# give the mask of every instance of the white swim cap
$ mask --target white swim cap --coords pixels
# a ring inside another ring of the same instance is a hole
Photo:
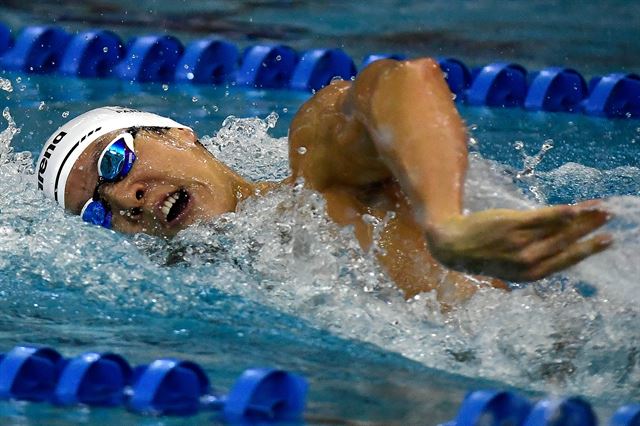
[[[65,207],[65,193],[66,183],[73,166],[84,150],[100,137],[112,131],[134,127],[155,127],[190,128],[167,118],[155,114],[122,107],[102,107],[87,112],[73,119],[58,129],[47,141],[43,148],[36,164],[38,189],[42,190],[46,195]]]

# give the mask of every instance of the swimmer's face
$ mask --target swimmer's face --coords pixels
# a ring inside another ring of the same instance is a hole
[[[108,205],[113,215],[112,228],[117,231],[128,233],[140,232],[154,235],[171,236],[195,222],[215,217],[226,212],[234,211],[238,200],[238,193],[246,189],[246,184],[238,176],[212,156],[198,141],[194,133],[188,129],[171,128],[166,130],[142,129],[135,134],[134,145],[136,160],[127,176],[118,182],[100,184],[98,191],[100,199]],[[97,161],[102,151],[122,130],[107,134],[100,138],[84,151],[74,166],[67,182],[65,198],[68,209],[75,214],[79,214],[85,202],[93,196],[98,182]]]

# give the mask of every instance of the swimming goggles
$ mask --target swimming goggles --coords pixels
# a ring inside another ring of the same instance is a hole
[[[104,182],[116,182],[125,178],[130,171],[136,159],[133,143],[135,137],[130,133],[123,133],[119,135],[106,146],[99,157],[97,164],[99,178],[93,196],[84,205],[80,214],[82,219],[86,222],[104,227],[110,229],[112,225],[112,213],[107,205],[100,197],[98,189]]]

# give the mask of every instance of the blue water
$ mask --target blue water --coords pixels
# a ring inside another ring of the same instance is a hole
[[[65,118],[99,105],[120,104],[167,114],[194,127],[212,152],[251,178],[278,178],[287,174],[286,133],[294,112],[309,94],[296,92],[131,83],[5,73],[14,90],[0,92],[0,106],[7,108],[0,143],[0,352],[22,341],[49,344],[70,356],[86,350],[112,350],[138,364],[169,355],[201,362],[217,387],[225,391],[245,368],[256,365],[278,366],[301,373],[310,380],[309,415],[318,418],[378,421],[385,424],[432,424],[452,418],[466,389],[491,386],[514,387],[528,393],[584,394],[605,415],[617,404],[638,398],[640,378],[637,277],[640,171],[637,165],[640,121],[595,119],[580,115],[531,113],[460,106],[471,133],[471,163],[465,205],[471,210],[501,206],[524,208],[540,203],[572,202],[595,197],[611,197],[607,203],[617,216],[609,228],[618,241],[613,249],[566,273],[506,294],[496,291],[481,291],[469,304],[446,315],[440,314],[429,294],[405,303],[368,252],[363,254],[351,234],[332,225],[324,213],[321,196],[295,188],[244,204],[238,212],[185,232],[171,243],[143,236],[128,237],[85,225],[36,193],[29,168],[43,141]],[[135,4],[78,2],[61,9],[53,2],[4,2],[0,20],[18,29],[24,22],[61,24],[71,31],[100,25],[124,36],[163,29],[185,41],[216,30],[240,46],[266,40],[285,42],[295,47],[342,46],[354,59],[374,51],[457,56],[473,66],[504,58],[532,67],[570,64],[588,76],[611,71],[640,71],[640,56],[634,43],[640,34],[639,12],[631,3],[539,2],[377,2],[376,7],[358,2],[206,2],[170,3],[142,1]],[[140,418],[121,410],[56,409],[44,404],[1,403],[2,424],[114,424],[183,424],[182,420]]]

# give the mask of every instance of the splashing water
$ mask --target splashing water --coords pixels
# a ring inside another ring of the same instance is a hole
[[[539,151],[539,152],[532,156],[529,156],[526,152],[524,148],[524,143],[521,141],[517,141],[513,144],[515,149],[521,152],[523,159],[523,169],[517,172],[516,177],[519,178],[531,176],[535,173],[535,169],[540,163],[543,159],[547,152],[553,148],[553,139],[549,139],[544,142]]]
[[[635,279],[640,273],[634,258],[638,248],[640,201],[637,197],[613,198],[607,204],[617,216],[609,228],[617,242],[613,250],[587,261],[563,276],[551,278],[509,293],[482,288],[468,304],[442,315],[433,294],[421,294],[406,302],[375,260],[375,250],[363,253],[349,228],[340,228],[327,218],[323,197],[298,185],[281,188],[264,197],[245,200],[236,211],[183,231],[171,242],[143,235],[125,236],[86,224],[66,214],[35,190],[30,155],[12,152],[10,143],[18,130],[5,109],[8,128],[0,134],[0,260],[3,276],[0,285],[0,300],[26,298],[38,286],[56,294],[77,293],[96,304],[91,315],[112,315],[128,308],[170,316],[210,319],[219,302],[215,294],[229,294],[297,317],[316,327],[343,337],[365,341],[439,369],[475,377],[491,378],[529,389],[584,394],[616,401],[637,398],[640,380],[640,335],[637,331],[639,308]],[[280,179],[288,174],[286,138],[275,139],[267,134],[278,118],[273,114],[265,120],[228,118],[215,136],[201,139],[208,149],[247,177],[258,179]],[[470,211],[496,207],[527,208],[537,205],[522,194],[503,167],[472,153],[466,187],[465,208]],[[543,191],[575,172],[575,166],[567,165],[551,172],[532,176]],[[640,173],[626,169],[606,172],[616,177],[631,180],[640,188]],[[21,306],[20,311],[8,309],[3,315],[36,315],[37,308]],[[582,178],[590,180],[588,168],[584,168]],[[242,315],[241,305],[229,312]],[[588,290],[595,294],[590,297],[580,295]]]
[[[10,93],[11,92],[13,92],[13,87],[10,80],[9,79],[1,78],[0,76],[0,89]]]

